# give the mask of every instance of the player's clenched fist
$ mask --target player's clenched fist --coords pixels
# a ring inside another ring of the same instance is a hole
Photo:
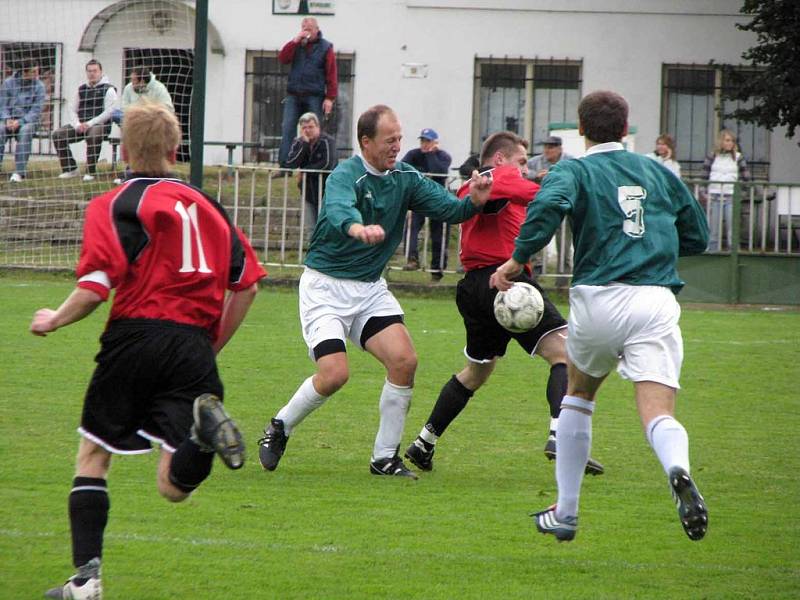
[[[374,245],[383,241],[385,237],[385,232],[382,226],[376,224],[366,225],[366,226],[356,223],[351,226],[350,235],[364,243],[370,245]]]
[[[30,326],[30,330],[34,335],[45,336],[46,334],[55,330],[54,322],[55,310],[44,308],[37,311],[34,316]]]

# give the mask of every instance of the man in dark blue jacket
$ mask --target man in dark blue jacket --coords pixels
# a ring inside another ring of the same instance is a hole
[[[14,136],[18,139],[15,154],[15,170],[8,180],[13,183],[21,182],[26,176],[26,168],[31,149],[31,142],[38,125],[46,95],[44,86],[39,79],[39,66],[31,60],[26,60],[20,65],[20,69],[11,77],[5,80],[0,88],[0,171],[1,171],[7,136]]]
[[[283,101],[282,138],[279,153],[279,164],[285,166],[300,114],[307,112],[313,112],[321,119],[332,112],[333,104],[338,92],[338,79],[336,60],[332,43],[324,39],[315,18],[308,17],[303,19],[300,32],[281,49],[278,58],[281,64],[291,64],[287,88],[287,95]]]
[[[434,176],[430,178],[444,187],[446,183],[446,175],[452,161],[451,156],[445,151],[439,148],[439,137],[436,131],[429,128],[424,128],[419,135],[420,146],[410,151],[401,160],[411,165],[424,174],[443,174],[439,176]],[[430,220],[429,226],[431,245],[431,275],[432,281],[438,281],[442,279],[443,275],[442,271],[447,267],[447,243],[449,236],[449,225],[440,221]],[[406,246],[407,263],[403,270],[415,270],[419,269],[418,244],[418,237],[425,221],[425,216],[417,213],[412,213],[410,232]]]

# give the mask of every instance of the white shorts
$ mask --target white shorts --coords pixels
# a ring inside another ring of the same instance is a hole
[[[682,335],[679,327],[680,307],[671,289],[661,286],[637,286],[621,284],[603,286],[578,285],[570,289],[570,311],[568,322],[567,352],[571,362],[584,373],[597,378],[603,377],[617,365],[617,370],[623,378],[636,382],[652,381],[678,389],[683,356]]]
[[[361,348],[360,338],[365,325],[371,317],[400,315],[404,314],[400,304],[388,289],[385,279],[381,278],[377,281],[373,282],[334,278],[307,267],[301,276],[299,286],[299,312],[304,339],[309,349],[309,356],[314,359],[313,350],[318,344],[326,340],[338,339],[345,342],[347,338]]]

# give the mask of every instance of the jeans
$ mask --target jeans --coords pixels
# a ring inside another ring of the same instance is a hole
[[[17,141],[15,152],[15,172],[24,177],[26,174],[27,163],[31,152],[32,138],[37,128],[38,123],[25,123],[14,132],[8,132],[5,125],[0,125],[0,168],[1,168],[4,155],[6,142],[8,137],[16,137]]]
[[[732,212],[733,204],[731,194],[719,194],[711,193],[708,198],[708,208],[709,240],[708,251],[714,252],[720,251],[722,247],[720,238],[723,232],[725,232],[727,245],[728,249],[732,241]]]
[[[429,227],[431,246],[431,258],[430,269],[433,271],[440,271],[447,268],[447,246],[449,238],[450,225],[440,221],[431,220],[429,222]],[[413,259],[418,261],[418,238],[425,221],[425,216],[418,213],[412,212],[410,237],[408,241],[407,254],[409,260]]]
[[[283,166],[288,156],[292,141],[296,137],[298,121],[301,115],[307,112],[313,112],[318,116],[321,125],[323,119],[322,104],[324,100],[324,96],[298,96],[290,94],[283,99],[282,137],[279,152],[279,164]]]

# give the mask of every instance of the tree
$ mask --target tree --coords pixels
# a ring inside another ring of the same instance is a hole
[[[771,130],[780,125],[787,126],[787,137],[792,137],[796,127],[800,125],[800,43],[800,3],[796,0],[745,0],[741,12],[754,16],[749,23],[735,25],[739,30],[752,32],[757,35],[757,44],[742,54],[743,58],[751,63],[753,70],[744,70],[727,67],[725,71],[727,81],[723,94],[727,99],[747,102],[747,106],[738,108],[725,116],[738,120],[755,123]]]

